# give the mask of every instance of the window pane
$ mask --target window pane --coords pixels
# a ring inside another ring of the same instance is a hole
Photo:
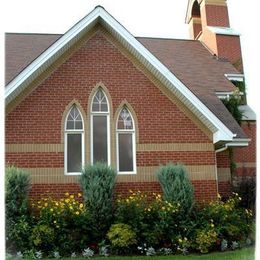
[[[93,99],[92,107],[92,111],[95,112],[108,112],[108,108],[106,96],[105,95],[101,89],[99,89],[96,93]]]
[[[66,129],[69,130],[74,129],[74,121],[67,121]]]
[[[76,106],[73,106],[69,113],[68,118],[67,116],[66,129],[69,130],[75,130],[73,129],[81,130],[83,129],[83,125],[81,116]]]
[[[108,159],[107,150],[107,116],[93,116],[93,163],[95,163],[99,161],[107,163]]]
[[[118,136],[119,162],[119,171],[122,172],[126,172],[133,171],[133,148],[132,137],[132,133],[126,134],[120,134],[119,132]]]
[[[128,110],[126,109],[128,108],[123,108],[120,113],[119,116],[118,120],[117,129],[133,129],[132,117],[131,116]]]
[[[67,134],[67,172],[81,172],[82,166],[82,135],[80,134]]]

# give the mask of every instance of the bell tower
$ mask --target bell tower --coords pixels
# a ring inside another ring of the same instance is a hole
[[[240,37],[239,33],[235,32],[230,26],[229,19],[228,8],[226,0],[189,0],[186,14],[186,18],[185,22],[189,24],[190,38],[195,40],[199,40],[203,42],[218,58],[227,59],[241,72],[243,71],[242,56],[241,52]]]

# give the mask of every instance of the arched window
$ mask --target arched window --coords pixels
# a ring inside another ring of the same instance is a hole
[[[65,165],[65,174],[77,174],[81,173],[82,167],[84,164],[84,126],[81,114],[76,105],[73,105],[68,114],[65,121],[65,155],[64,153],[65,159],[64,157]]]
[[[94,164],[97,162],[103,162],[110,165],[110,139],[109,106],[107,98],[103,90],[99,88],[93,97],[91,107],[91,163]]]
[[[117,167],[118,173],[124,174],[135,173],[136,173],[136,159],[135,136],[135,129],[134,122],[132,116],[127,108],[128,107],[123,107],[120,113],[119,114],[117,122],[116,134],[117,148]]]

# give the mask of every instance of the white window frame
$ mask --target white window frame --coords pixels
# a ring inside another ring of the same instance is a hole
[[[136,145],[135,128],[135,124],[131,113],[127,107],[126,108],[128,111],[132,121],[133,129],[118,129],[118,122],[121,111],[125,108],[123,107],[120,111],[117,118],[116,123],[116,148],[117,166],[117,173],[121,175],[131,174],[135,174],[137,173],[136,166]],[[133,161],[133,171],[120,171],[119,168],[119,134],[131,134],[132,136],[132,143]]]
[[[71,129],[67,130],[66,128],[67,124],[67,120],[71,110],[74,107],[72,106],[66,116],[64,128],[64,174],[69,176],[70,175],[80,175],[83,173],[79,172],[68,172],[68,164],[67,160],[68,148],[68,143],[67,138],[68,140],[68,135],[75,134],[81,134],[81,149],[82,157],[81,159],[82,163],[82,167],[84,166],[85,162],[85,150],[84,131],[84,123],[82,115],[80,111],[76,105],[76,107],[81,117],[82,121],[82,129],[78,130],[79,129]]]
[[[94,158],[93,151],[94,146],[93,145],[93,117],[96,116],[106,116],[107,120],[107,165],[110,166],[111,166],[111,153],[110,148],[111,150],[110,137],[110,108],[107,96],[105,92],[104,92],[102,88],[99,88],[95,93],[92,98],[90,109],[91,110],[90,123],[90,153],[91,165],[93,165]],[[107,112],[99,111],[92,111],[92,107],[95,96],[100,89],[103,93],[106,99],[108,110]]]

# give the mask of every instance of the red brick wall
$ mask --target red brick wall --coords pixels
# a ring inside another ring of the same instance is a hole
[[[133,108],[138,119],[139,139],[139,144],[152,143],[211,143],[210,138],[174,104],[138,69],[109,41],[104,36],[100,31],[78,50],[47,79],[39,86],[12,111],[6,116],[6,144],[35,144],[40,143],[59,144],[62,138],[61,129],[62,116],[67,105],[74,99],[78,101],[87,115],[88,100],[91,92],[98,82],[102,82],[110,93],[113,107],[111,116],[114,117],[114,113],[125,99]],[[215,165],[215,156],[213,152],[137,152],[137,166],[153,166],[170,161],[194,165]],[[63,153],[6,153],[6,162],[21,167],[28,168],[63,167]],[[32,195],[40,194],[42,190],[55,189],[58,195],[68,191],[74,191],[76,184],[61,184],[53,185],[38,184],[33,186]],[[196,193],[200,199],[205,195],[205,199],[216,195],[216,184],[201,181],[195,183]],[[142,183],[143,187],[148,187],[146,183]]]
[[[235,148],[234,151],[234,159],[238,166],[235,172],[237,176],[255,176],[256,174],[256,123],[254,122],[253,122],[246,121],[242,122],[242,128],[246,134],[251,140],[249,144],[249,146],[241,148]]]
[[[205,6],[202,10],[202,16],[206,21],[207,26],[214,26],[229,27],[229,19],[228,10],[227,6],[226,6],[206,5]]]
[[[232,64],[238,64],[240,59],[242,58],[241,49],[240,40],[239,36],[218,35],[217,35],[216,37],[217,45],[217,54],[219,57],[228,59]],[[239,66],[238,69],[241,69]]]
[[[38,200],[43,197],[50,196],[56,198],[63,198],[66,192],[73,194],[82,193],[81,187],[76,183],[74,184],[34,184],[31,189],[29,194],[30,198],[34,200]],[[125,183],[117,183],[115,189],[116,195],[120,195],[124,197],[129,196],[129,190],[136,191],[140,191],[147,194],[152,196],[152,193],[158,193],[162,194],[162,191],[159,182],[127,182]],[[210,201],[216,199],[217,194],[216,183],[215,181],[191,181],[194,187],[194,191],[195,200],[200,201]]]

